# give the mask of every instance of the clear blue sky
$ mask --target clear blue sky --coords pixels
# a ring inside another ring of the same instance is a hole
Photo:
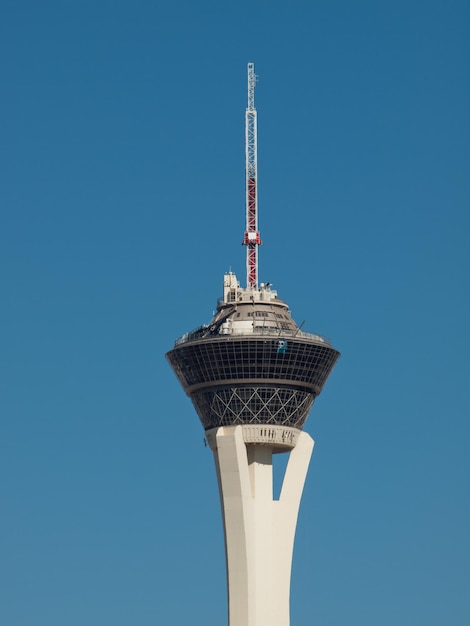
[[[316,444],[302,504],[293,565],[292,626],[465,626],[470,623],[469,391],[470,7],[464,0],[238,2],[121,0],[2,0],[0,15],[1,212],[0,535],[0,626],[182,626],[219,626],[226,623],[225,570],[221,519],[213,461],[195,413],[163,356],[178,336],[211,318],[226,269],[244,275],[244,113],[246,105],[246,63],[253,60],[258,76],[260,230],[265,244],[260,252],[260,279],[271,282],[305,329],[329,336],[343,355],[306,425]]]

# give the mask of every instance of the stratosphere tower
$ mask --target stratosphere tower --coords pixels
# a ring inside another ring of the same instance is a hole
[[[241,287],[233,272],[224,275],[223,292],[212,320],[177,339],[173,348],[166,355],[184,390],[191,399],[202,423],[207,441],[213,451],[219,487],[225,536],[229,626],[289,626],[289,601],[291,568],[295,531],[302,492],[314,444],[313,439],[302,429],[315,399],[320,393],[340,354],[326,338],[302,330],[292,318],[287,304],[279,298],[269,283],[258,283],[258,248],[261,242],[258,226],[257,152],[257,114],[254,104],[255,76],[253,63],[248,63],[248,103],[245,120],[246,174],[246,228],[243,240],[246,250],[246,287]],[[279,498],[274,500],[272,456],[284,452],[289,456]]]

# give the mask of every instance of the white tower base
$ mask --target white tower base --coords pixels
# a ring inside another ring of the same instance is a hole
[[[294,539],[299,506],[314,442],[308,434],[292,428],[277,426],[239,426],[216,428],[207,432],[207,439],[214,453],[219,485],[225,533],[229,618],[229,626],[290,626],[289,609],[290,579]],[[291,450],[283,482],[279,500],[273,500],[272,453]]]

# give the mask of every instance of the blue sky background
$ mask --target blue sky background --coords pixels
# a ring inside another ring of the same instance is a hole
[[[198,419],[163,356],[177,336],[210,319],[229,267],[244,281],[244,121],[247,61],[256,62],[259,126],[260,280],[272,282],[303,328],[329,336],[343,354],[305,428],[317,440],[300,512],[293,569],[291,602],[292,626],[437,626],[470,624],[469,484],[469,325],[470,7],[464,0],[253,2],[2,0],[0,4],[1,225],[0,522],[0,622],[1,626],[216,625],[227,623],[222,525],[213,462]]]

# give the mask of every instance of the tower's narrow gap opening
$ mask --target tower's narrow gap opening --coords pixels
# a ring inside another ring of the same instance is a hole
[[[273,454],[273,460],[272,464],[273,472],[273,500],[279,500],[286,469],[290,454],[289,452],[279,453]]]

